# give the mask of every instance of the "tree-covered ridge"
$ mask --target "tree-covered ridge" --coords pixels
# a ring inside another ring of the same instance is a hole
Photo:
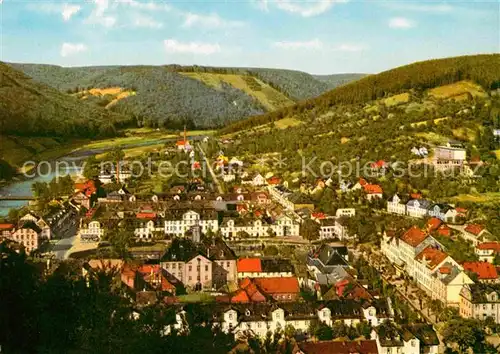
[[[100,88],[119,87],[137,92],[134,96],[121,100],[110,107],[111,110],[133,116],[144,125],[172,128],[181,127],[186,123],[191,127],[207,128],[218,127],[251,116],[265,113],[270,110],[249,94],[227,83],[223,83],[221,87],[216,88],[182,74],[196,72],[240,75],[244,80],[258,79],[293,101],[315,97],[326,91],[329,86],[306,73],[291,70],[244,68],[226,68],[170,65],[164,66],[121,66],[77,67],[67,68],[50,65],[26,64],[10,64],[37,81],[49,85],[62,91],[72,93],[92,88]],[[96,102],[94,98],[88,102]],[[285,104],[278,104],[279,108]]]
[[[355,73],[346,73],[344,74],[322,75],[313,75],[314,78],[327,84],[329,89],[333,89],[335,88],[349,83],[361,79],[369,74]]]
[[[290,116],[301,116],[305,114],[311,116],[320,115],[326,113],[333,107],[337,105],[358,104],[410,90],[421,92],[427,89],[464,80],[469,80],[479,84],[487,90],[500,89],[500,54],[465,56],[419,62],[397,68],[375,75],[371,75],[346,85],[339,87],[316,98],[300,102],[296,105],[263,115],[252,117],[244,121],[235,123],[227,127],[221,132],[226,133],[233,132],[264,124]]]
[[[3,134],[8,134],[24,136],[50,136],[81,137],[110,136],[115,134],[117,129],[129,123],[131,118],[105,110],[96,106],[83,103],[50,87],[36,82],[20,72],[5,64],[0,62],[0,122]]]

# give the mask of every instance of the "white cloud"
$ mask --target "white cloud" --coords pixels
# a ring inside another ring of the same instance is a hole
[[[323,43],[318,39],[312,39],[314,40],[306,41],[281,41],[273,43],[274,46],[280,48],[289,50],[308,49],[322,49],[323,47]]]
[[[189,12],[184,15],[185,16],[185,20],[183,24],[184,27],[190,27],[199,26],[211,28],[229,28],[240,27],[244,25],[244,23],[239,21],[232,21],[221,18],[218,14],[214,13],[207,15],[202,15]]]
[[[26,9],[36,12],[40,12],[50,14],[60,14],[64,21],[69,21],[73,15],[77,13],[81,10],[81,6],[77,5],[70,5],[66,3],[61,4],[53,3],[44,3],[40,4],[34,3],[28,5]]]
[[[96,24],[101,25],[105,27],[112,27],[116,24],[117,20],[116,16],[107,15],[106,13],[109,7],[109,0],[94,0],[95,8],[85,22],[89,24]]]
[[[335,50],[346,52],[359,52],[364,50],[368,48],[364,45],[360,44],[354,44],[344,43],[335,48]]]
[[[396,17],[389,20],[389,27],[396,29],[407,29],[411,28],[415,26],[414,22],[406,18],[402,17]]]
[[[62,10],[62,14],[61,12],[64,21],[69,21],[73,15],[77,13],[81,10],[81,6],[77,5],[72,5],[64,4]]]
[[[276,0],[275,5],[280,9],[284,11],[299,15],[303,17],[311,17],[319,15],[327,11],[336,3],[344,3],[349,1],[347,0],[330,0],[308,1],[304,1],[280,0]],[[267,7],[267,0],[263,0],[266,2],[266,9]]]
[[[88,49],[87,46],[81,43],[63,43],[61,47],[60,54],[63,57],[71,56],[72,55],[86,51]]]
[[[122,4],[127,5],[133,8],[141,10],[146,10],[157,11],[162,10],[167,11],[171,10],[171,8],[168,4],[160,2],[141,2],[134,0],[116,0],[116,2]]]
[[[147,28],[158,29],[163,27],[163,24],[148,16],[140,15],[135,15],[133,21],[133,26],[136,27],[142,27]]]
[[[220,52],[221,48],[218,43],[213,44],[209,43],[189,42],[179,42],[174,39],[166,39],[164,43],[166,51],[170,53],[176,53],[208,55]]]
[[[448,13],[454,10],[454,7],[448,4],[429,4],[407,3],[387,3],[383,5],[396,10],[401,10],[418,12],[435,13]]]

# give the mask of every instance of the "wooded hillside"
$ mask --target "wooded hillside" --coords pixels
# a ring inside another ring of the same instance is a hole
[[[410,89],[419,92],[431,88],[463,80],[469,80],[477,83],[487,90],[492,90],[500,87],[500,54],[492,54],[490,55],[483,55],[465,56],[425,61],[404,66],[377,74],[368,76],[344,86],[339,87],[315,98],[300,102],[296,105],[263,115],[252,117],[246,120],[235,123],[223,129],[222,133],[229,133],[257,126],[287,117],[299,116],[303,114],[320,115],[326,112],[334,105],[363,103],[393,94],[398,94]]]

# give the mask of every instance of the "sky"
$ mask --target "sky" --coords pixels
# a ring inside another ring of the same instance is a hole
[[[10,62],[44,63],[65,66],[111,65],[160,65],[169,64],[281,68],[299,70],[314,74],[357,73],[376,73],[420,60],[470,54],[500,52],[500,0],[460,1],[320,0],[192,0],[188,1],[134,0],[72,0],[60,1],[30,0],[0,0],[0,60]]]

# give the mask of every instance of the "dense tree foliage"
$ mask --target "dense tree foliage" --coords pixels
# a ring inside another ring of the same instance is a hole
[[[500,54],[465,56],[425,61],[416,63],[386,71],[376,75],[371,75],[344,86],[339,87],[316,98],[300,102],[296,105],[263,115],[252,117],[244,121],[235,123],[225,128],[222,132],[229,133],[261,125],[284,117],[301,115],[304,111],[317,116],[327,112],[335,105],[348,104],[357,104],[383,97],[390,94],[397,94],[412,89],[419,91],[463,80],[470,80],[479,84],[486,89],[496,89],[500,87]]]
[[[337,87],[342,86],[349,83],[360,79],[368,75],[367,74],[349,73],[344,74],[324,75],[313,75],[313,77],[327,84],[329,89],[333,89]]]
[[[115,135],[117,129],[130,123],[132,118],[104,110],[97,106],[84,104],[75,98],[66,95],[52,88],[36,82],[30,79],[22,73],[3,63],[0,63],[0,94],[2,98],[0,104],[0,124],[2,128],[2,134],[7,134],[31,136],[93,137],[100,136],[104,137]]]
[[[185,123],[191,128],[221,127],[226,123],[266,112],[259,102],[244,92],[224,83],[218,88],[211,87],[197,80],[179,74],[179,72],[202,72],[241,75],[249,79],[258,78],[294,100],[316,97],[328,89],[327,85],[306,73],[289,70],[241,68],[223,68],[173,65],[165,66],[139,66],[121,67],[115,66],[101,67],[67,68],[50,65],[26,64],[10,64],[38,81],[68,93],[76,93],[89,88],[98,88],[119,87],[135,91],[135,95],[119,101],[112,106],[112,110],[135,117],[140,123],[149,126],[160,126],[169,128],[182,127]],[[109,96],[95,97],[86,95],[85,101],[101,106],[105,106],[113,99]]]

